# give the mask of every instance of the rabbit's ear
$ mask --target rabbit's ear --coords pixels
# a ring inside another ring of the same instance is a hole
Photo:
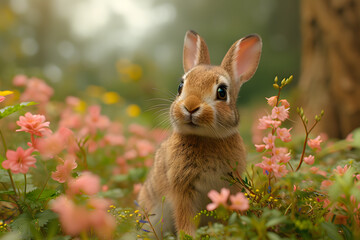
[[[248,80],[252,77],[256,70],[259,62],[262,48],[262,43],[261,38],[257,35],[250,35],[241,39],[234,43],[225,56],[221,64],[221,65],[232,77],[235,81],[237,87],[240,87],[242,83],[246,82]]]
[[[207,46],[205,42],[196,32],[192,31],[187,31],[186,35],[185,36],[183,54],[183,66],[185,73],[187,72],[194,67],[200,64],[210,64],[210,59],[208,50]]]

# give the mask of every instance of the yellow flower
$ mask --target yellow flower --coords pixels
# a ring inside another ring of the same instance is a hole
[[[140,115],[141,110],[139,106],[135,104],[132,104],[128,106],[126,110],[126,111],[128,115],[128,116],[132,117],[136,117]]]
[[[0,91],[0,96],[5,96],[15,93],[12,91],[7,90],[3,91]]]
[[[80,100],[76,107],[73,109],[76,111],[82,113],[86,111],[87,105],[85,101],[81,100]]]
[[[105,104],[113,104],[118,103],[121,99],[121,98],[118,93],[114,92],[110,92],[112,91],[108,92],[107,92],[103,94],[102,99]]]

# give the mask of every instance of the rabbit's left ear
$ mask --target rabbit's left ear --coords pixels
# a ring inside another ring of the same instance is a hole
[[[205,42],[196,32],[192,31],[187,31],[186,35],[185,36],[183,52],[183,65],[185,74],[187,72],[194,67],[200,64],[210,64],[210,59],[208,50],[207,46]]]
[[[238,88],[243,83],[247,81],[252,77],[256,70],[259,62],[262,48],[262,43],[261,38],[257,35],[250,35],[241,39],[234,43],[225,56],[221,64],[221,66],[232,76]]]

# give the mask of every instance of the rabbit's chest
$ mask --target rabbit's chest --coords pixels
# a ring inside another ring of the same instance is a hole
[[[203,189],[216,189],[224,185],[222,184],[226,182],[220,178],[225,175],[231,170],[221,158],[215,154],[208,153],[204,153],[192,151],[189,151],[186,153],[174,155],[174,163],[175,163],[172,167],[171,174],[172,186],[177,190],[192,191],[203,192]]]

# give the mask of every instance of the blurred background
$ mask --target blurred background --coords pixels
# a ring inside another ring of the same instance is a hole
[[[276,94],[271,86],[275,75],[281,79],[293,74],[295,83],[291,85],[295,90],[300,77],[301,56],[302,39],[300,27],[306,20],[315,31],[316,39],[321,41],[310,43],[324,49],[325,41],[319,37],[323,32],[316,18],[319,14],[311,7],[313,1],[305,0],[254,0],[250,1],[240,0],[219,1],[215,0],[169,0],[21,0],[0,0],[0,89],[12,89],[12,79],[17,73],[42,78],[56,90],[53,99],[63,101],[68,94],[81,97],[96,96],[103,103],[114,107],[128,106],[135,103],[143,111],[155,104],[148,99],[163,98],[169,99],[176,92],[180,77],[183,73],[182,62],[182,49],[185,32],[190,29],[199,33],[208,44],[212,64],[219,64],[232,43],[244,36],[253,33],[259,34],[263,40],[263,52],[258,70],[251,81],[245,84],[240,92],[239,106],[244,107],[253,106],[256,101],[261,101],[264,107],[264,97]],[[360,9],[355,0],[323,1],[328,6],[335,7],[335,13],[344,15],[346,9]],[[308,74],[306,78],[311,82],[319,82],[320,76],[314,77]],[[300,84],[300,88],[305,92],[310,88],[309,84]],[[323,65],[309,61],[315,70]],[[342,137],[346,134],[339,131],[331,136]],[[301,13],[309,17],[301,22]],[[315,104],[309,96],[309,104]],[[360,23],[357,18],[355,22],[357,27]],[[327,55],[320,51],[326,59]],[[332,67],[325,64],[325,68]]]
[[[300,50],[299,23],[299,1],[269,0],[242,1],[234,0],[229,1],[203,0],[199,1],[131,0],[0,0],[0,68],[1,88],[9,88],[14,75],[22,73],[30,77],[34,76],[45,79],[55,90],[55,98],[61,99],[70,94],[76,94],[92,85],[116,92],[128,102],[133,102],[142,106],[144,101],[155,96],[164,96],[167,90],[176,93],[179,77],[183,74],[182,65],[182,49],[185,32],[190,29],[199,33],[207,42],[213,64],[219,64],[232,43],[247,34],[256,33],[262,36],[264,44],[263,54],[258,72],[244,88],[240,96],[245,103],[265,94],[275,75],[284,76],[291,74],[297,75],[299,71]]]

